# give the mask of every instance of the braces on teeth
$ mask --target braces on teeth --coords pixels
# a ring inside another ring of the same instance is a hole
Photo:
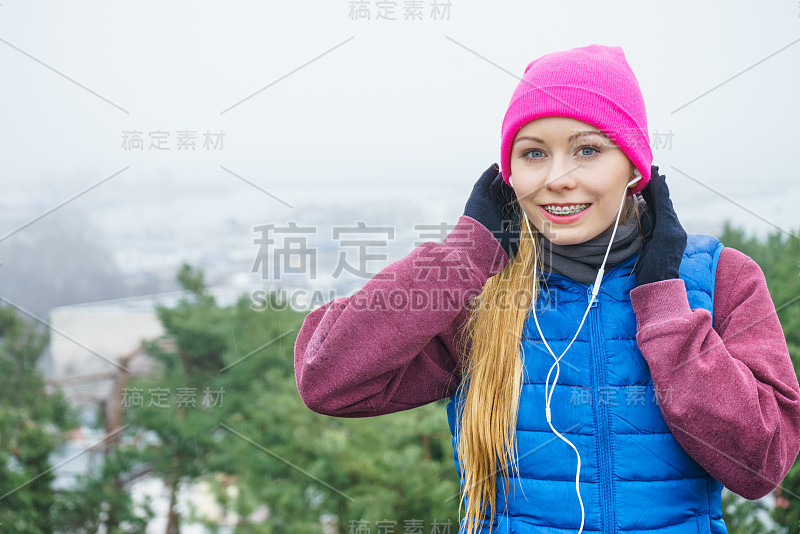
[[[582,204],[575,207],[544,206],[543,206],[545,210],[553,214],[560,215],[565,215],[574,214],[582,211],[587,208],[590,204]]]

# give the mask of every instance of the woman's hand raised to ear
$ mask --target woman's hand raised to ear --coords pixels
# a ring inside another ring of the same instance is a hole
[[[510,261],[516,254],[519,247],[520,220],[519,213],[514,205],[518,202],[514,189],[505,183],[498,166],[495,162],[485,171],[475,184],[465,207],[464,214],[474,219],[490,230],[506,252]]]
[[[658,174],[658,166],[651,166],[651,179],[642,191],[642,195],[647,204],[647,211],[652,223],[652,230],[648,235],[644,236],[645,242],[634,269],[636,276],[637,286],[662,280],[679,278],[679,268],[687,243],[687,234],[678,219],[669,196],[669,190],[665,180],[665,176]]]

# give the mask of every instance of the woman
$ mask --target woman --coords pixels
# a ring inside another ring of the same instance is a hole
[[[305,404],[316,412],[341,417],[375,416],[413,408],[445,397],[466,514],[459,532],[563,533],[570,530],[659,534],[727,532],[721,509],[722,485],[750,500],[762,497],[779,485],[800,452],[800,388],[762,271],[751,258],[707,235],[686,235],[673,209],[664,177],[653,167],[642,94],[621,48],[593,45],[545,55],[529,64],[504,116],[501,140],[501,166],[491,165],[478,180],[458,222],[442,243],[426,242],[384,269],[352,297],[338,298],[307,315],[294,348],[297,387]]]

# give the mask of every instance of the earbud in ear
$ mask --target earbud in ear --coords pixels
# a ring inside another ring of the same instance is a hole
[[[635,168],[634,173],[635,178],[629,182],[628,181],[627,187],[631,187],[636,183],[641,180],[642,177],[640,172],[637,168],[636,170]]]
[[[511,175],[509,175],[509,183],[512,188],[513,188],[513,176]]]

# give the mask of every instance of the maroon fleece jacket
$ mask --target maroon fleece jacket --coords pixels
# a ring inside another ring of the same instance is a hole
[[[715,284],[714,315],[704,309],[690,309],[683,279],[671,279],[638,286],[629,292],[637,321],[636,339],[658,390],[671,392],[669,402],[659,404],[668,427],[687,453],[728,489],[750,500],[761,498],[779,486],[800,452],[800,389],[782,329],[761,268],[743,252],[725,246],[718,261]],[[353,295],[336,299],[307,314],[293,349],[296,381],[301,400],[314,412],[339,417],[376,416],[414,408],[450,396],[461,382],[460,341],[470,299],[480,293],[487,279],[501,271],[510,259],[487,227],[464,215],[442,243],[426,242],[412,250],[409,255],[387,266]]]

